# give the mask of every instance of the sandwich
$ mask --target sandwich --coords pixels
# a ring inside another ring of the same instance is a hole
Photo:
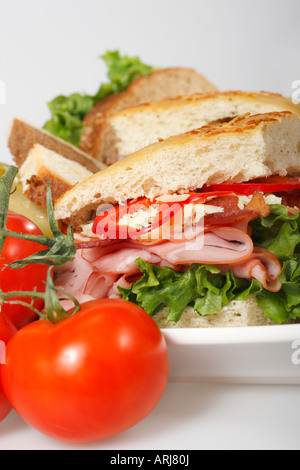
[[[277,94],[263,92],[253,93],[238,91],[226,91],[228,92],[203,93],[156,101],[140,105],[128,107],[107,118],[106,132],[103,136],[102,145],[107,147],[107,154],[111,163],[127,156],[148,145],[171,136],[183,133],[193,129],[218,122],[224,122],[229,121],[236,117],[247,113],[260,114],[277,111],[290,111],[300,116],[300,104],[295,104],[289,99]]]
[[[115,155],[112,151],[112,146],[110,140],[110,128],[107,121],[118,112],[129,107],[144,103],[153,102],[166,98],[174,98],[181,94],[190,95],[196,93],[209,93],[216,92],[217,88],[202,75],[192,69],[178,67],[153,70],[147,75],[138,77],[129,84],[129,86],[122,91],[109,96],[98,102],[85,117],[83,121],[83,130],[80,141],[80,148],[91,156],[107,165],[113,163],[116,159]]]
[[[300,317],[300,258],[299,254],[300,232],[299,210],[300,168],[300,118],[294,113],[286,111],[247,116],[240,116],[230,121],[202,127],[149,145],[86,179],[69,190],[55,202],[56,219],[74,227],[77,252],[72,262],[64,266],[55,275],[56,285],[73,294],[82,302],[100,297],[120,297],[141,306],[162,328],[250,326],[294,322]]]

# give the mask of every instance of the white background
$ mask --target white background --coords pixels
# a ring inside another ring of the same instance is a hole
[[[249,91],[270,91],[292,96],[292,82],[300,79],[299,53],[300,35],[299,23],[300,13],[300,0],[97,0],[0,0],[0,80],[6,84],[6,105],[0,105],[0,159],[7,161],[10,157],[6,149],[5,135],[12,118],[16,114],[38,126],[42,126],[49,116],[46,103],[58,95],[84,91],[93,95],[101,82],[106,80],[106,68],[99,56],[107,50],[119,49],[123,54],[140,56],[146,63],[159,66],[185,66],[197,69],[222,90],[231,89],[241,89]]]
[[[58,95],[79,92],[95,93],[100,83],[106,80],[106,67],[99,57],[107,50],[119,49],[122,54],[137,55],[147,63],[159,66],[183,66],[195,68],[222,90],[239,89],[250,91],[270,91],[292,96],[292,82],[300,79],[299,51],[300,37],[300,0],[147,0],[0,0],[0,82],[4,82],[6,90],[6,104],[0,104],[0,161],[10,162],[11,158],[7,149],[5,136],[12,117],[17,115],[38,126],[42,126],[49,116],[46,103]],[[298,387],[170,384],[158,408],[142,423],[130,431],[107,442],[98,444],[89,448],[139,449],[266,448],[300,448],[299,433],[300,404]],[[65,447],[38,434],[13,413],[0,426],[0,449],[37,448],[60,448]]]

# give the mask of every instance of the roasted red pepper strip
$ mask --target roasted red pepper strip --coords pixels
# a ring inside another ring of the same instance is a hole
[[[287,191],[291,191],[295,189],[300,189],[300,178],[285,177],[275,176],[255,180],[245,183],[230,183],[214,184],[210,186],[202,188],[201,191],[230,191],[242,195],[251,195],[255,192],[271,193],[275,193]]]
[[[188,193],[188,198],[183,201],[163,202],[155,198],[151,200],[147,198],[140,198],[123,205],[119,205],[113,207],[97,216],[93,225],[92,230],[97,236],[112,239],[122,239],[137,238],[142,235],[149,233],[161,226],[165,223],[170,221],[175,215],[184,205],[201,203],[206,202],[208,198],[218,196],[223,197],[233,194],[230,192],[221,192],[208,192],[202,193],[192,192]],[[153,222],[147,226],[139,229],[125,225],[119,223],[125,215],[133,214],[142,209],[147,209],[152,205],[159,205],[158,215],[154,217]]]

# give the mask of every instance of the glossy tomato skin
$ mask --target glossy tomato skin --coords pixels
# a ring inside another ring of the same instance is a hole
[[[2,269],[6,264],[26,257],[45,249],[45,247],[35,242],[28,241],[11,237],[7,237],[2,252],[0,262],[0,286],[3,292],[16,291],[31,291],[36,287],[38,291],[43,292],[45,289],[45,282],[47,278],[48,267],[43,265],[30,265],[20,269],[15,269],[7,268],[2,271]],[[7,303],[2,306],[2,312],[18,329],[24,326],[36,318],[36,314],[28,308],[15,304],[9,304]],[[36,235],[42,235],[40,229],[31,221],[22,215],[9,211],[7,222],[7,228],[12,231]],[[35,300],[34,305],[38,310],[43,307],[43,300]],[[26,302],[30,302],[29,298],[18,298]]]
[[[168,355],[164,337],[152,318],[137,306],[124,300],[114,299],[104,299],[84,303],[80,312],[56,325],[51,324],[46,319],[35,322],[20,330],[8,344],[6,358],[7,364],[2,375],[4,390],[13,406],[22,418],[29,424],[46,435],[58,440],[74,443],[92,442],[115,435],[133,426],[147,416],[153,409],[161,398],[167,383],[168,373]]]
[[[8,342],[13,336],[17,331],[17,330],[11,322],[0,313],[0,372],[5,367],[6,355],[6,346]],[[11,410],[11,405],[7,399],[4,392],[2,385],[1,378],[0,374],[0,422],[8,415]]]

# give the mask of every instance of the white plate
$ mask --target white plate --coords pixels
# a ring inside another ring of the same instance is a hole
[[[300,384],[300,324],[290,325],[233,328],[189,329],[163,329],[162,331],[167,341],[170,360],[170,381],[198,382],[215,382],[247,384]]]

